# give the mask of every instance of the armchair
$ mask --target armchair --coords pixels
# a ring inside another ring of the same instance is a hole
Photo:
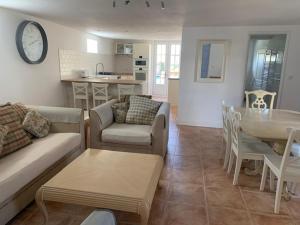
[[[90,110],[90,127],[91,135],[90,139],[91,143],[91,148],[95,148],[102,149],[120,151],[156,154],[160,155],[164,157],[167,150],[169,130],[169,115],[170,107],[169,103],[162,103],[158,112],[157,113],[152,125],[122,124],[114,123],[112,108],[110,107],[118,100],[112,100]]]

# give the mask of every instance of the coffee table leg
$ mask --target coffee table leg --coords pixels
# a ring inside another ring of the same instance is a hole
[[[48,213],[44,202],[42,196],[42,192],[40,188],[36,193],[35,200],[38,207],[42,213],[44,218],[44,222],[43,225],[47,225],[48,223]]]

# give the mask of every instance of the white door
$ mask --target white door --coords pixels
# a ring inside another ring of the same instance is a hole
[[[179,42],[157,42],[154,46],[154,59],[153,82],[153,86],[152,95],[160,97],[167,97],[168,89],[168,78],[179,78],[180,64],[180,56],[181,46]]]

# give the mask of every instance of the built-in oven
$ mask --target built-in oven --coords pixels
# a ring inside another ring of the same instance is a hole
[[[134,65],[135,67],[139,67],[148,68],[148,59],[144,58],[135,58],[134,61]]]
[[[147,79],[148,70],[146,70],[141,67],[137,67],[136,69],[135,67],[134,74],[134,79],[137,80],[146,81]]]

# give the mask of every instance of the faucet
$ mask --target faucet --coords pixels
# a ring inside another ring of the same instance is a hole
[[[98,66],[99,64],[102,65],[102,75],[104,75],[104,67],[103,63],[97,63],[96,66],[96,77],[98,74]]]

